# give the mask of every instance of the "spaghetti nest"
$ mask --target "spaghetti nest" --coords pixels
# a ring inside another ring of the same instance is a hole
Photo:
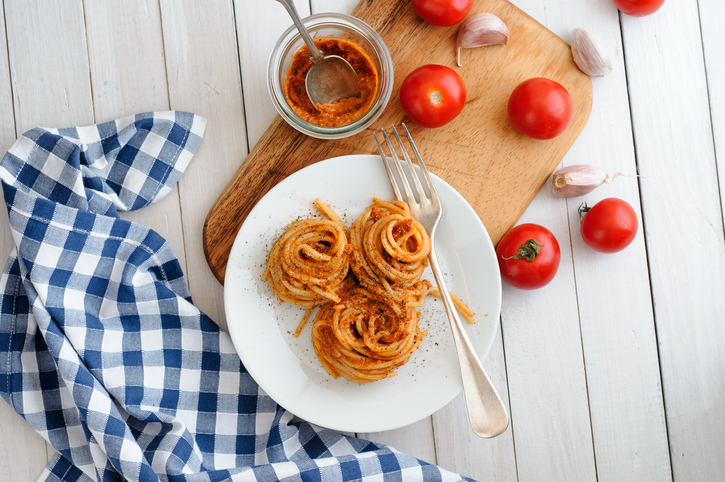
[[[431,248],[430,238],[423,227],[410,216],[408,206],[401,201],[389,202],[376,199],[348,230],[338,215],[318,199],[314,205],[328,219],[310,219],[293,222],[272,247],[262,279],[267,281],[280,300],[308,308],[295,333],[298,337],[315,306],[321,306],[313,321],[312,338],[314,350],[323,367],[335,378],[341,376],[356,383],[366,383],[397,375],[396,369],[406,363],[428,333],[420,329],[418,323],[420,315],[416,308],[422,306],[427,295],[439,295],[427,280],[421,280]],[[471,321],[473,313],[459,301],[470,314],[467,318]]]
[[[376,300],[374,296],[362,287],[356,287],[349,292],[339,304],[327,303],[320,308],[313,323],[312,332],[312,342],[317,356],[327,371],[334,377],[342,376],[350,381],[365,383],[396,375],[395,369],[405,364],[417,349],[427,332],[421,331],[418,325],[419,313],[409,309],[402,317],[390,310],[388,305]]]
[[[431,249],[430,239],[423,226],[411,217],[408,206],[402,201],[388,202],[375,198],[373,203],[353,224],[351,230],[351,242],[356,248],[351,255],[351,268],[360,284],[380,298],[400,315],[410,309],[422,306],[431,286],[428,281],[420,279],[427,265],[427,258]]]
[[[268,263],[262,279],[268,281],[272,290],[281,300],[297,305],[312,308],[326,301],[340,302],[338,292],[345,282],[349,269],[349,254],[347,230],[342,221],[335,214],[332,219],[312,219],[297,221],[288,225],[286,231],[273,246],[268,257]],[[323,214],[330,209],[318,200],[317,207]]]

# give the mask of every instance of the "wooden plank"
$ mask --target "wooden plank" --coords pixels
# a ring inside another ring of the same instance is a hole
[[[0,472],[4,480],[17,481],[36,480],[47,464],[49,459],[47,451],[55,452],[53,448],[49,446],[39,434],[33,430],[23,418],[19,415],[3,400],[0,404]]]
[[[579,231],[578,206],[585,201],[591,206],[607,196],[625,199],[639,212],[638,184],[635,177],[620,178],[611,185],[604,185],[589,195],[568,200],[552,200],[553,206],[559,206],[568,213],[574,264],[579,319],[582,341],[598,480],[664,481],[671,477],[664,410],[644,237],[641,229],[633,245],[621,253],[606,255],[594,252],[582,241]],[[564,164],[589,164],[611,172],[636,173],[632,135],[618,13],[613,3],[588,0],[557,9],[561,2],[546,2],[546,26],[568,41],[575,27],[587,28],[609,54],[615,69],[608,77],[593,79],[594,103],[588,124],[564,160]],[[622,274],[627,272],[625,285]]]
[[[580,481],[595,480],[597,476],[592,439],[584,363],[579,326],[576,288],[569,237],[569,224],[561,205],[549,189],[544,188],[538,194],[519,221],[540,224],[551,230],[559,242],[561,251],[561,262],[557,276],[548,286],[535,291],[522,291],[504,284],[501,321],[507,371],[517,474],[520,481],[557,480],[565,473],[567,479]],[[547,3],[530,0],[515,0],[515,4],[548,27]]]
[[[462,113],[450,123],[440,129],[425,129],[411,124],[412,135],[418,140],[423,157],[431,160],[431,170],[441,176],[466,197],[483,221],[494,242],[514,223],[575,139],[586,121],[591,105],[591,81],[575,67],[567,44],[505,0],[484,0],[474,4],[474,11],[490,10],[506,20],[511,33],[508,45],[469,52],[466,67],[459,70],[468,90],[468,101]],[[212,269],[221,281],[230,248],[241,222],[258,199],[279,181],[302,167],[327,158],[346,154],[376,151],[373,138],[366,132],[344,139],[323,141],[302,135],[277,118],[214,205],[205,225],[205,253]],[[456,28],[442,29],[423,22],[405,0],[383,3],[361,2],[353,13],[377,29],[390,48],[396,72],[391,102],[371,130],[387,125],[401,123],[405,118],[397,93],[405,75],[425,62],[454,66]],[[543,75],[561,82],[574,96],[574,117],[568,129],[557,138],[543,142],[522,136],[509,122],[505,110],[510,93],[521,80]]]
[[[699,0],[700,21],[709,98],[709,102],[715,146],[715,150],[719,176],[718,175],[721,197],[721,204],[725,210],[725,197],[721,194],[725,192],[725,140],[725,91],[722,87],[725,83],[725,62],[723,58],[723,51],[725,44],[725,31],[722,27],[722,20],[725,16],[725,4],[717,0]]]
[[[48,461],[48,444],[7,404],[0,401],[0,434],[4,434],[0,439],[0,473],[9,480],[31,480],[37,478]],[[12,89],[7,48],[0,48],[0,152],[4,153],[9,149],[16,139]],[[3,228],[0,233],[0,256],[4,262],[15,247],[8,224],[7,210],[3,208],[0,212],[0,224]],[[8,36],[5,29],[5,17],[4,6],[0,2],[0,39],[7,40]],[[13,31],[14,40],[18,40],[19,32]]]
[[[569,480],[584,481],[596,480],[596,476],[585,374],[576,299],[576,292],[567,220],[550,190],[543,189],[521,218],[520,223],[530,222],[546,226],[559,241],[562,260],[557,275],[549,285],[534,291],[522,291],[504,284],[502,307],[502,330],[504,342],[518,476],[521,481],[558,480],[564,473]]]
[[[359,433],[358,436],[365,439],[389,445],[402,452],[430,463],[437,463],[436,456],[436,448],[434,444],[432,423],[430,417],[426,417],[425,419],[405,427],[399,429],[382,432],[370,433]]]
[[[483,439],[474,434],[470,427],[464,398],[462,394],[433,416],[437,462],[440,466],[477,480],[502,482],[517,480],[516,460],[513,443],[513,424],[502,434],[492,439]],[[501,330],[499,326],[492,348],[483,364],[496,389],[510,414],[506,368],[503,350]]]
[[[311,6],[311,14],[317,14],[327,12],[335,12],[350,15],[361,0],[310,0]]]
[[[253,148],[276,116],[267,88],[267,65],[269,56],[277,40],[286,29],[292,25],[292,21],[283,6],[277,2],[268,1],[254,2],[243,0],[234,0],[234,7],[236,18],[239,56],[242,67],[241,73],[244,97],[244,106],[247,119],[247,134],[249,149]],[[302,18],[310,15],[309,0],[295,0],[296,9]]]
[[[0,152],[2,156],[12,145],[17,137],[15,126],[12,91],[7,46],[7,38],[5,26],[5,15],[3,6],[0,2]],[[15,246],[10,230],[6,228],[9,224],[7,211],[3,205],[0,209],[0,224],[3,228],[0,232],[0,259],[4,263],[12,250]]]
[[[88,47],[96,122],[101,122],[141,112],[156,110],[169,110],[169,105],[160,14],[158,1],[133,0],[126,2],[85,2],[85,11]],[[121,217],[150,227],[159,233],[171,244],[185,272],[186,266],[179,198],[176,186],[165,198],[151,206],[135,212],[122,213]]]
[[[92,124],[93,120],[87,51],[84,33],[83,13],[81,0],[65,0],[49,3],[34,0],[27,2],[5,2],[5,25],[7,29],[9,67],[11,74],[15,121],[15,129],[18,134],[37,126],[61,127]],[[0,413],[2,440],[0,451],[7,456],[8,470],[0,470],[9,480],[26,480],[39,475],[55,451],[40,438],[20,417],[11,415],[7,406]]]
[[[19,134],[36,126],[61,127],[92,124],[94,120],[88,69],[87,47],[84,34],[82,0],[63,0],[50,3],[37,1],[23,2],[8,2],[6,6],[10,67],[12,74],[16,130]]]
[[[162,0],[161,4],[170,104],[173,109],[190,111],[206,117],[209,123],[201,146],[179,183],[184,231],[184,243],[188,252],[187,265],[188,279],[193,298],[197,306],[224,328],[223,287],[215,279],[204,259],[202,243],[202,227],[206,214],[222,189],[247,154],[244,113],[233,10],[231,2],[224,0],[202,3],[192,0],[186,0],[181,4],[175,0]],[[261,21],[255,15],[240,17],[246,23],[236,26],[241,31],[247,31]],[[261,122],[250,116],[255,125]],[[256,75],[263,76],[263,71],[257,71]]]
[[[647,245],[674,480],[719,480],[725,473],[725,426],[721,423],[725,418],[725,375],[725,353],[722,341],[725,337],[725,298],[719,296],[725,289],[725,248],[721,200],[718,183],[700,24],[706,16],[698,16],[698,2],[692,1],[667,2],[656,14],[643,18],[621,17],[637,158],[640,174],[659,183],[640,182]],[[717,13],[711,8],[702,13]]]

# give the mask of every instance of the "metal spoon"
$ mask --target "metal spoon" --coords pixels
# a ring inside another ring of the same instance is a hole
[[[292,0],[276,0],[286,8],[293,21],[310,52],[312,65],[308,71],[305,83],[307,93],[310,100],[316,108],[320,104],[334,103],[346,98],[358,96],[358,76],[352,67],[344,58],[334,55],[324,56],[314,43],[301,20]]]

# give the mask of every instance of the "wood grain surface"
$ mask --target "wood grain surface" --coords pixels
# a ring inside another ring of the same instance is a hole
[[[277,116],[208,213],[203,232],[203,243],[206,259],[217,279],[223,282],[227,259],[237,232],[250,210],[263,195],[284,178],[310,164],[336,156],[377,152],[372,133],[382,127],[406,122],[430,170],[444,179],[468,200],[482,220],[495,244],[518,219],[578,136],[587,121],[592,106],[592,90],[590,78],[579,71],[573,61],[568,44],[506,0],[477,1],[472,12],[489,12],[498,15],[509,27],[510,37],[507,45],[463,50],[461,57],[463,67],[456,67],[455,48],[458,27],[437,27],[420,20],[407,0],[398,0],[382,3],[363,0],[353,12],[354,16],[370,24],[386,42],[393,58],[395,81],[391,101],[381,117],[367,130],[346,139],[320,140],[300,134]],[[436,63],[452,67],[461,75],[467,87],[467,100],[463,112],[449,124],[437,129],[425,129],[412,124],[403,112],[398,96],[400,85],[409,72],[426,63]],[[508,120],[506,109],[509,94],[520,82],[533,77],[546,77],[557,81],[566,87],[574,102],[574,116],[568,129],[557,138],[546,141],[534,140],[519,133]]]

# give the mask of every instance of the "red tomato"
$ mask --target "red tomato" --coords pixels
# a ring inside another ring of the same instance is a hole
[[[557,273],[560,261],[560,247],[554,235],[547,228],[534,224],[523,224],[515,227],[505,234],[497,246],[496,252],[502,279],[507,283],[517,288],[529,290],[540,288],[549,283]],[[537,243],[539,251],[536,255]]]
[[[639,17],[649,15],[658,10],[663,4],[665,0],[612,0],[619,10],[628,15]]]
[[[451,68],[441,65],[429,64],[418,68],[409,74],[404,80],[401,86],[400,97],[402,108],[411,120],[420,126],[432,128],[444,125],[454,119],[463,109],[466,99],[466,88],[460,76]]]
[[[614,253],[622,250],[630,244],[636,235],[638,227],[638,221],[634,209],[626,202],[617,198],[608,198],[599,202],[590,208],[583,206],[578,209],[582,216],[580,230],[583,240],[594,250],[605,253]]]
[[[472,8],[473,4],[473,0],[412,0],[411,2],[416,12],[422,19],[431,24],[438,26],[451,26],[463,20]]]
[[[515,88],[510,97],[508,105],[508,115],[513,125],[522,133],[533,138],[543,140],[554,138],[563,132],[568,126],[571,120],[573,111],[573,102],[568,92],[560,83],[544,78],[532,78],[521,83]]]

